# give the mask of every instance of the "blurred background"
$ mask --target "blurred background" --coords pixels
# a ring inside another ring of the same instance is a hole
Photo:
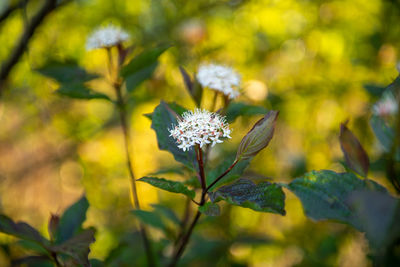
[[[388,85],[398,74],[397,67],[400,39],[400,3],[396,0],[237,0],[225,1],[201,0],[195,1],[173,0],[75,0],[67,3],[51,12],[37,29],[26,50],[11,72],[0,99],[0,212],[18,220],[29,222],[45,234],[50,213],[59,213],[85,193],[90,203],[86,225],[97,227],[96,241],[91,247],[91,258],[106,259],[109,254],[135,225],[134,218],[130,215],[129,180],[126,168],[122,134],[118,124],[118,117],[110,104],[100,100],[82,101],[64,98],[54,93],[59,85],[33,71],[49,60],[74,60],[93,73],[107,73],[106,53],[101,50],[87,52],[85,48],[86,38],[95,28],[112,23],[120,26],[131,34],[131,43],[137,51],[165,42],[174,44],[162,57],[153,79],[142,84],[134,93],[134,103],[131,118],[135,174],[138,178],[162,168],[179,166],[167,152],[158,150],[155,133],[150,127],[151,121],[143,115],[152,112],[161,99],[173,101],[190,109],[196,107],[184,87],[178,66],[183,66],[193,74],[201,62],[215,62],[232,66],[243,76],[240,101],[280,111],[276,132],[269,147],[253,159],[245,175],[287,182],[310,170],[331,169],[337,171],[345,171],[341,163],[343,159],[338,139],[340,123],[349,119],[349,127],[360,139],[372,161],[371,178],[392,190],[378,164],[382,151],[368,123],[372,105],[378,99],[364,88],[379,88]],[[184,262],[193,266],[211,263],[217,266],[369,266],[368,246],[363,235],[347,226],[330,222],[313,222],[305,217],[299,200],[286,190],[287,216],[257,213],[247,209],[223,206],[223,216],[216,218],[207,218],[200,224]],[[24,31],[27,19],[31,18],[45,1],[30,0],[25,8],[14,11],[8,18],[0,23],[0,61],[5,62]],[[139,194],[145,209],[152,209],[151,204],[160,203],[173,207],[181,214],[186,202],[183,197],[157,190],[146,184],[139,184]],[[234,152],[243,135],[260,117],[246,116],[238,119],[233,125],[232,140],[215,147],[211,155],[211,166],[220,163],[222,152]],[[112,89],[107,83],[99,81],[95,88],[111,95]],[[16,1],[0,0],[0,13]],[[6,265],[8,260],[6,252],[0,249],[0,266]],[[212,92],[207,91],[203,97],[206,107],[211,105]],[[153,228],[150,235],[157,241],[163,235]],[[12,239],[0,234],[0,243],[5,244]],[[177,175],[168,174],[168,178],[183,179]]]

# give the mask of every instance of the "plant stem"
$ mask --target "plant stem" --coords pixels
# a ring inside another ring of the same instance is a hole
[[[202,150],[198,144],[197,143],[195,148],[196,152],[196,155],[199,166],[199,171],[201,186],[203,191],[203,193],[206,188],[206,180],[204,170],[203,154]]]
[[[179,248],[175,254],[171,262],[171,263],[167,266],[172,267],[176,266],[177,263],[184,251],[187,245],[193,230],[199,219],[201,215],[201,212],[199,211],[198,210],[188,230],[185,235],[184,235],[180,244],[181,244]]]
[[[57,255],[55,252],[52,252],[51,255],[53,259],[55,264],[56,264],[57,267],[62,267],[62,266],[58,260]]]
[[[398,103],[397,103],[399,108],[398,109],[396,120],[395,131],[395,136],[387,162],[387,167],[386,169],[387,175],[391,183],[392,183],[398,194],[400,194],[400,182],[399,178],[397,174],[398,170],[396,167],[395,157],[396,157],[397,150],[399,149],[400,139],[400,96],[398,96],[397,99]]]
[[[201,200],[199,206],[205,205],[207,192],[221,179],[232,170],[232,168],[239,162],[236,159],[231,166],[223,173],[212,183],[207,187],[206,185],[206,181],[204,172],[204,168],[202,156],[202,151],[200,147],[196,144],[196,152],[197,160],[199,164],[199,173],[201,178],[202,184],[202,191]],[[202,213],[198,210],[192,222],[185,235],[183,235],[180,242],[175,242],[178,244],[180,244],[173,257],[171,263],[167,266],[174,267],[182,255],[189,241],[194,228],[196,225]]]
[[[129,124],[127,118],[127,114],[125,101],[121,91],[121,83],[118,78],[113,76],[113,70],[112,57],[110,49],[107,49],[108,56],[109,62],[108,61],[109,66],[110,78],[116,93],[117,101],[117,106],[119,113],[122,131],[123,131],[124,140],[126,157],[126,162],[130,177],[131,197],[133,201],[133,206],[136,210],[140,210],[140,204],[138,196],[136,184],[136,180],[134,174],[131,155],[132,155],[131,149],[132,145],[130,133],[130,129]],[[148,266],[155,266],[151,245],[148,236],[145,226],[139,222],[139,231],[142,238],[146,254]],[[115,72],[118,73],[118,70]]]
[[[214,108],[215,110],[218,95],[218,91],[214,91],[214,95],[212,105],[210,111],[213,112],[214,112]]]
[[[233,167],[240,161],[236,159],[230,167],[223,173],[217,178],[207,187],[205,191],[206,193],[220,180],[233,169]]]
[[[137,191],[136,182],[134,174],[132,165],[131,152],[131,141],[129,125],[127,121],[126,114],[126,109],[121,92],[120,87],[116,85],[115,87],[117,95],[117,103],[118,103],[120,119],[124,137],[126,157],[126,162],[128,169],[130,177],[131,192],[131,196],[133,200],[135,209],[140,210],[140,204]],[[144,245],[148,262],[148,266],[155,266],[155,265],[152,253],[151,244],[150,244],[145,226],[139,222],[139,229]]]

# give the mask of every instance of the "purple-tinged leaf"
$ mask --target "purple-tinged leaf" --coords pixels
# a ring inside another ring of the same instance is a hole
[[[346,127],[346,124],[341,124],[340,129],[340,136],[339,136],[341,148],[344,154],[345,158],[347,164],[351,169],[364,177],[367,177],[369,166],[369,160],[368,156],[366,152],[355,135]]]
[[[239,160],[248,159],[255,156],[257,154],[268,145],[273,136],[277,117],[278,117],[279,111],[270,111],[263,117],[265,118],[260,119],[246,135],[242,140],[239,146],[237,153],[236,159]]]
[[[208,202],[203,205],[204,206],[199,206],[198,209],[200,212],[206,215],[211,216],[219,216],[220,214],[220,208],[217,203]]]
[[[285,195],[280,185],[267,182],[262,182],[256,185],[251,180],[245,179],[240,179],[229,185],[223,186],[214,192],[209,193],[210,198],[213,202],[217,202],[221,200],[224,200],[231,204],[252,209],[256,211],[275,213],[285,215],[286,213],[284,207],[285,203]]]
[[[201,103],[203,90],[199,83],[198,83],[196,79],[193,80],[183,67],[180,66],[179,68],[182,75],[185,86],[188,91],[193,99],[197,106],[198,107],[200,107]]]
[[[70,256],[77,264],[82,265],[86,267],[91,265],[90,264],[88,259],[88,255],[90,251],[89,245],[95,241],[94,235],[96,231],[93,229],[87,229],[78,234],[61,244],[50,247],[52,252],[64,254]]]
[[[40,245],[45,248],[47,248],[50,244],[50,242],[41,235],[38,231],[28,224],[23,222],[20,222],[16,223],[13,221],[8,217],[4,215],[0,215],[0,232],[7,234],[12,235],[18,238],[34,242]]]

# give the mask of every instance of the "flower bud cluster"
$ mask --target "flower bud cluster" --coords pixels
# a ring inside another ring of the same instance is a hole
[[[398,110],[398,103],[395,97],[392,92],[388,91],[390,92],[385,92],[382,97],[373,107],[373,112],[375,115],[382,116],[387,116],[396,114]]]
[[[201,65],[196,76],[198,81],[203,87],[207,87],[210,89],[218,91],[229,97],[231,100],[239,96],[239,92],[235,88],[239,88],[241,78],[239,74],[232,69],[228,67],[214,64],[210,64],[206,65]]]
[[[225,137],[230,138],[231,131],[228,124],[225,119],[218,114],[207,111],[206,110],[196,109],[194,112],[190,111],[183,113],[182,118],[178,120],[178,125],[173,125],[173,129],[169,129],[170,135],[176,140],[178,147],[184,151],[189,150],[193,146],[197,144],[202,147],[206,144],[210,144],[213,146],[217,143],[223,143],[221,139]]]
[[[115,26],[111,25],[110,26],[101,28],[98,29],[93,32],[88,39],[86,44],[86,48],[87,50],[91,50],[101,48],[105,48],[115,46],[129,39],[131,37],[128,33],[121,29]]]

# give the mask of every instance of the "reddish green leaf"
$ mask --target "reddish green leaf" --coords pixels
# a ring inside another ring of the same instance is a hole
[[[278,117],[279,111],[270,111],[263,117],[265,118],[260,119],[246,135],[242,140],[240,144],[238,149],[236,158],[237,160],[248,159],[255,156],[257,154],[268,145],[273,136],[274,131],[277,117]]]
[[[369,160],[368,156],[366,152],[363,148],[356,136],[347,128],[345,124],[341,124],[340,129],[340,136],[339,136],[341,148],[344,154],[347,165],[354,171],[363,176],[366,177],[368,172],[369,166]]]

